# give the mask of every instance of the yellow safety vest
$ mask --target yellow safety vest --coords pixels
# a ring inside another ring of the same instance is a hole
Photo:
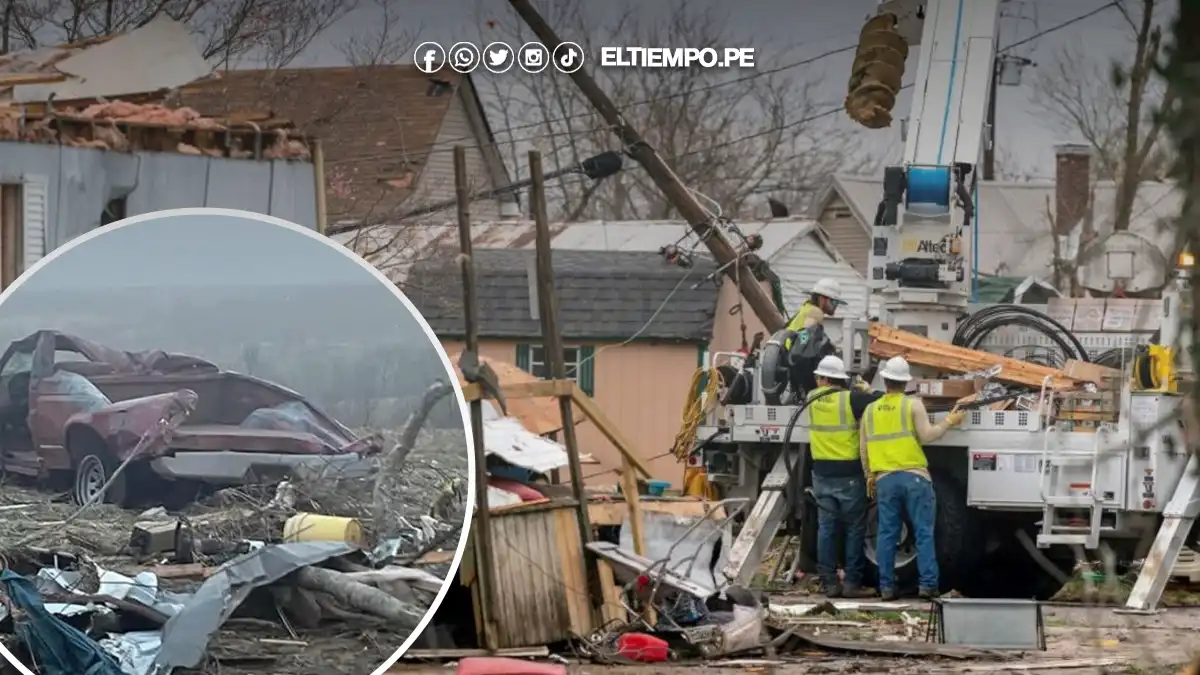
[[[810,311],[814,310],[821,311],[817,307],[810,302],[805,302],[796,313],[786,326],[787,331],[798,332],[802,330],[806,327],[807,318]],[[792,345],[792,341],[790,337],[784,343],[785,350],[790,350]]]
[[[875,473],[927,468],[928,462],[913,426],[912,400],[901,393],[893,393],[885,395],[868,406],[865,412],[863,422],[866,438],[869,470]]]
[[[850,392],[843,390],[835,394],[821,395],[833,389],[832,387],[819,387],[810,393],[808,400],[812,401],[819,396],[808,408],[810,415],[810,444],[813,460],[859,460],[859,431],[852,412]]]

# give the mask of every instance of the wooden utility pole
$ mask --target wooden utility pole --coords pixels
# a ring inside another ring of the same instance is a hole
[[[768,331],[774,332],[785,327],[787,320],[775,305],[770,295],[760,284],[744,261],[738,258],[737,251],[714,226],[710,215],[679,180],[661,157],[624,119],[620,111],[585,70],[580,69],[568,75],[618,137],[629,155],[642,166],[664,195],[687,221],[700,240],[705,243],[726,275],[737,283],[742,295]],[[510,0],[511,5],[551,53],[563,42],[532,5],[531,0]]]
[[[493,617],[495,579],[491,546],[492,534],[489,509],[485,443],[483,425],[482,400],[476,399],[470,402],[470,417],[474,451],[474,480],[475,506],[471,546],[475,548],[475,562],[476,582],[479,592],[480,622],[484,647],[491,652],[496,652],[497,632]],[[454,161],[457,213],[461,253],[460,261],[463,284],[463,306],[465,318],[465,350],[478,355],[479,348],[478,312],[476,300],[469,207],[470,198],[465,147],[460,145],[454,148]]]
[[[541,154],[537,151],[529,151],[529,169],[531,173],[531,203],[535,226],[536,283],[537,299],[543,336],[544,361],[549,367],[550,380],[566,380],[564,348],[558,322],[552,262],[551,240]],[[572,403],[569,397],[559,396],[558,401],[562,425],[562,440],[567,452],[572,487],[577,504],[577,518],[581,541],[586,544],[592,540],[588,500],[585,487],[574,424]]]
[[[312,161],[314,172],[314,183],[317,232],[324,235],[328,234],[327,191],[325,172],[323,147],[320,139],[312,139]]]

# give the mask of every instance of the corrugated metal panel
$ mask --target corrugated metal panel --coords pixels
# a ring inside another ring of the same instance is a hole
[[[209,207],[237,209],[259,213],[269,213],[271,198],[270,181],[272,162],[255,162],[224,158],[212,158],[208,166],[206,191],[204,205]]]
[[[495,621],[498,631],[497,641],[500,648],[525,647],[564,642],[576,636],[590,634],[593,625],[582,551],[573,506],[554,507],[493,513],[491,517],[493,566],[496,586]]]
[[[129,154],[43,144],[0,142],[0,182],[24,184],[29,176],[41,176],[43,194],[43,253],[48,253],[69,240],[99,226],[103,210],[110,200],[125,198],[126,213],[131,216],[167,209],[211,205],[206,198],[226,188],[207,186],[208,168],[212,158],[163,153],[145,153]],[[287,172],[273,171],[271,162],[224,160],[238,163],[243,181],[237,194],[243,196],[249,191],[263,196],[262,212],[275,201],[275,194],[292,194],[290,211],[282,214],[271,213],[308,227],[316,227],[315,201],[304,197],[313,193],[313,173],[311,164],[289,162]]]
[[[23,227],[24,269],[28,269],[44,256],[46,251],[46,227],[48,220],[48,208],[49,180],[48,176],[30,175],[25,177],[23,189]]]

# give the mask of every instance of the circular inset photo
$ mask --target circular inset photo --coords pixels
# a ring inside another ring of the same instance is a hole
[[[442,600],[462,554],[471,506],[472,458],[467,409],[455,370],[427,324],[395,286],[358,256],[310,229],[258,214],[222,209],[179,209],[126,219],[76,238],[33,265],[0,295],[0,463],[5,477],[0,499],[0,617],[11,626],[0,650],[21,673],[36,672],[20,664],[57,664],[53,671],[140,675],[262,668],[264,672],[370,672],[417,639]]]

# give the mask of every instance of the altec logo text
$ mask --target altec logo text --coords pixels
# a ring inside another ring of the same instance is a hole
[[[600,65],[604,67],[679,68],[687,68],[697,66],[704,68],[754,68],[755,48],[673,48],[651,47],[602,47]]]

